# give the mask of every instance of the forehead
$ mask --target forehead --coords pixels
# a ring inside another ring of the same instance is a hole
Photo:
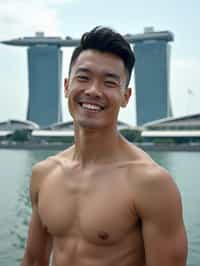
[[[76,72],[79,68],[86,68],[90,70],[91,72],[108,73],[114,73],[120,75],[122,78],[126,76],[126,72],[124,64],[121,58],[111,53],[106,52],[102,52],[94,50],[87,50],[82,52],[81,52],[77,59],[75,61],[72,67],[72,72]]]

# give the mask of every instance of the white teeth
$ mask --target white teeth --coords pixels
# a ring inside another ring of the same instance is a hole
[[[90,110],[97,110],[98,111],[102,109],[99,107],[100,106],[90,104],[82,104],[82,107]]]

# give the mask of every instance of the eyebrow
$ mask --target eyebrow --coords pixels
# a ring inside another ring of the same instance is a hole
[[[80,67],[74,72],[77,73],[81,72],[90,73],[91,72],[88,68]]]
[[[107,72],[103,73],[104,76],[108,78],[112,78],[118,81],[119,81],[121,80],[119,75],[111,72]],[[75,72],[76,74],[80,72],[90,73],[93,72],[89,69],[84,67],[79,67]]]
[[[114,73],[105,73],[105,75],[106,77],[116,79],[114,80],[120,81],[121,80],[119,75],[118,75]]]

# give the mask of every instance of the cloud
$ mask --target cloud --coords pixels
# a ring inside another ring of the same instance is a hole
[[[61,21],[60,12],[62,6],[70,2],[65,0],[10,0],[4,1],[0,0],[0,41],[13,38],[28,36],[33,36],[36,31],[44,31],[45,35],[58,36],[62,35],[60,25]],[[10,47],[11,46],[0,45],[0,59],[1,57],[0,66],[1,73],[0,80],[0,104],[1,108],[0,116],[0,120],[4,120],[8,118],[17,118],[25,119],[27,106],[28,92],[28,87],[27,58],[26,49]]]
[[[2,2],[0,0],[0,22],[1,26],[0,31],[0,39],[19,37],[19,35],[32,34],[36,31],[43,31],[47,34],[56,35],[61,35],[60,28],[59,8],[64,4],[70,2],[65,0],[34,0],[36,1],[28,0],[30,1],[24,0],[19,1],[17,0],[9,0]]]
[[[58,6],[62,5],[72,2],[76,1],[74,0],[42,0],[42,2],[47,3],[49,5],[55,5],[57,6],[60,5]]]

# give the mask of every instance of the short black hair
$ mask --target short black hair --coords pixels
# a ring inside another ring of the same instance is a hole
[[[71,72],[71,69],[76,60],[80,54],[82,52],[89,49],[96,50],[102,52],[107,52],[115,55],[119,57],[123,61],[125,68],[127,72],[127,86],[129,84],[133,67],[134,67],[135,61],[135,56],[133,50],[132,50],[130,45],[126,39],[120,34],[112,29],[108,27],[97,26],[90,31],[83,34],[81,38],[80,43],[74,50],[72,54],[71,60],[69,66],[69,76]]]

